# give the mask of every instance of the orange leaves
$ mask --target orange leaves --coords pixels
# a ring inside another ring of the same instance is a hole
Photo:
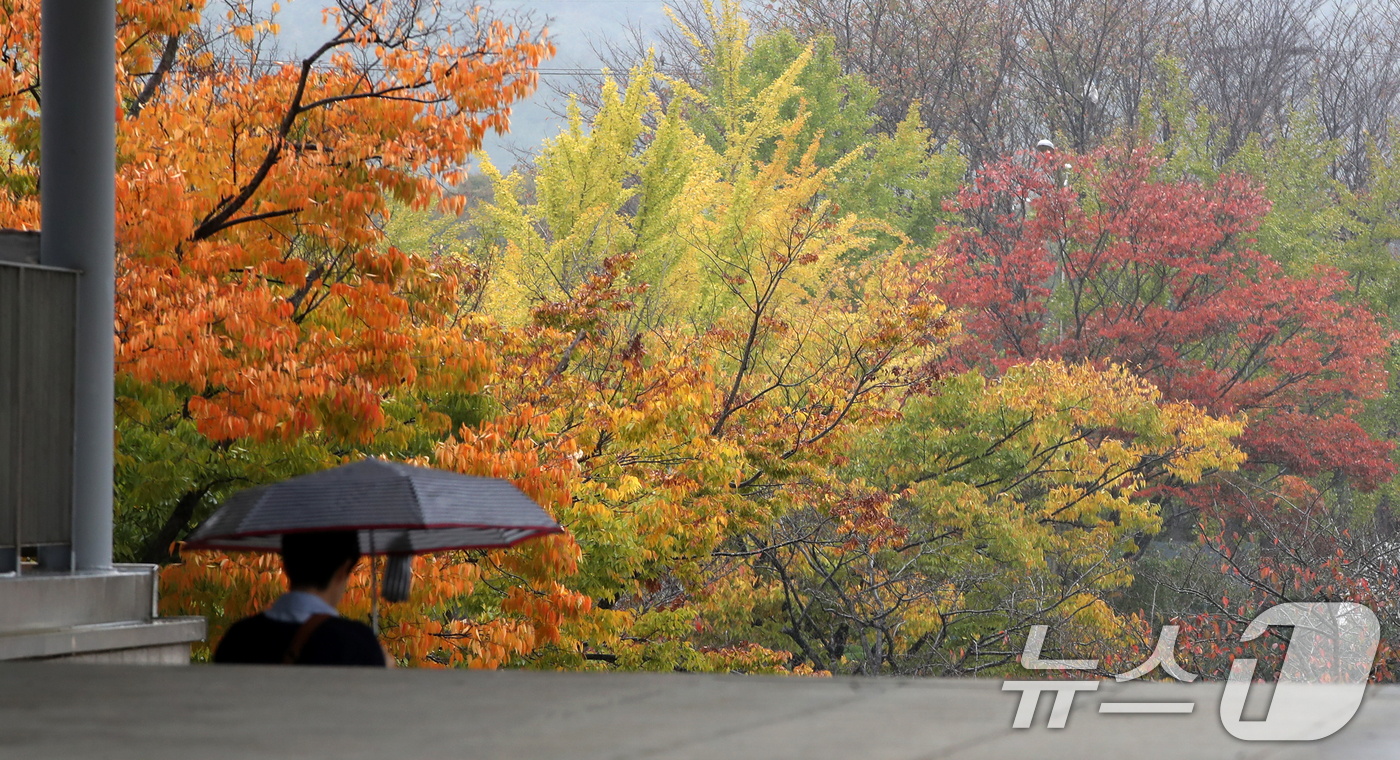
[[[471,475],[511,479],[529,496],[553,514],[571,501],[571,488],[578,474],[574,460],[567,455],[568,439],[554,439],[549,427],[549,415],[540,413],[528,406],[521,406],[497,419],[485,421],[476,429],[463,427],[459,432],[461,442],[451,439],[438,446],[434,455],[437,466]]]
[[[430,667],[460,665],[489,669],[512,663],[542,645],[560,642],[560,628],[592,609],[591,600],[556,583],[541,582],[539,589],[516,587],[507,592],[501,604],[508,617],[476,621],[443,614],[460,599],[473,593],[482,579],[480,567],[459,553],[414,558],[414,587],[409,601],[398,605],[381,602],[381,637],[391,654],[402,663]],[[285,590],[279,560],[273,554],[225,554],[213,552],[187,552],[183,563],[162,570],[162,615],[191,614],[205,615],[210,622],[207,657],[232,622],[265,609]],[[372,601],[368,561],[362,561],[352,578],[340,610],[350,619],[368,620]]]
[[[473,637],[489,644],[477,656],[479,665],[488,657],[508,650],[515,655],[528,650],[534,636],[528,623],[476,626],[464,621],[443,622],[441,611],[454,600],[473,591],[481,576],[477,565],[463,561],[460,553],[416,558],[413,566],[414,584],[410,599],[405,604],[391,605],[381,602],[382,639],[392,655],[405,664],[430,666],[468,661],[451,643],[463,637]],[[240,618],[265,610],[286,588],[278,558],[272,554],[226,554],[215,552],[188,552],[181,564],[167,566],[162,572],[162,615],[193,614],[206,616],[210,622],[207,655],[214,650],[227,627]],[[352,578],[340,611],[350,619],[369,620],[372,600],[368,561],[363,559]]]
[[[197,659],[208,659],[228,627],[241,618],[265,609],[286,589],[276,555],[260,554],[225,554],[213,552],[189,552],[183,563],[162,568],[160,580],[160,610],[162,615],[201,615],[208,620],[207,650],[195,649]]]
[[[557,583],[548,583],[542,591],[517,586],[511,589],[502,604],[503,610],[518,615],[531,622],[537,644],[558,644],[561,639],[560,627],[567,621],[592,610],[592,602],[588,597],[572,591]]]
[[[627,252],[608,257],[601,262],[601,271],[587,277],[577,291],[564,300],[544,303],[534,309],[531,316],[537,325],[573,332],[595,330],[601,326],[609,314],[630,311],[634,305],[631,299],[646,291],[648,285],[620,286],[617,281],[636,260],[635,253]]]
[[[0,68],[0,121],[7,121],[22,115],[29,109],[37,107],[37,87],[39,65],[40,13],[40,0],[18,0],[0,5],[0,43],[6,51],[6,65]]]
[[[215,482],[220,490],[287,465],[270,459],[322,446],[325,461],[415,442],[423,454],[452,426],[441,397],[468,398],[485,388],[496,366],[491,346],[467,336],[461,320],[460,289],[472,276],[384,244],[383,225],[390,197],[422,209],[462,179],[466,161],[488,131],[506,131],[511,104],[534,91],[538,63],[553,54],[553,45],[533,32],[431,3],[406,9],[387,0],[360,0],[331,9],[326,44],[305,63],[270,63],[259,50],[276,26],[245,7],[232,11],[218,47],[196,30],[202,6],[134,0],[118,7],[118,88],[124,108],[118,124],[117,370],[134,397],[122,399],[123,423],[155,421],[148,438],[176,452],[201,445],[176,436],[193,424],[205,447],[172,480],[172,489]],[[591,600],[556,583],[576,571],[581,548],[566,536],[519,551],[419,559],[413,599],[384,610],[385,639],[403,661],[492,667],[519,660],[591,608]],[[462,471],[510,477],[553,512],[570,505],[578,467],[548,418],[524,408],[442,445],[441,461]],[[226,623],[267,606],[282,589],[275,557],[199,554],[165,570],[166,608],[211,615],[215,640]],[[0,9],[0,34],[17,57],[0,75],[0,121],[10,120],[10,136],[37,130],[36,102],[25,90],[37,81],[38,3],[24,0]],[[5,226],[37,223],[37,196],[0,192]],[[368,574],[362,567],[346,598],[347,615],[368,616]],[[270,461],[238,463],[241,474],[216,469],[255,450]],[[473,621],[461,612],[468,599],[486,609]]]
[[[534,627],[513,619],[500,619],[477,625],[461,624],[446,627],[439,635],[452,644],[451,658],[446,664],[482,669],[494,669],[508,665],[534,650],[537,644]]]
[[[566,578],[577,572],[582,550],[572,536],[565,534],[548,536],[524,544],[499,558],[499,564],[504,568],[527,579],[540,580]]]
[[[118,369],[144,382],[188,388],[188,412],[210,439],[291,438],[318,430],[341,440],[365,441],[382,425],[384,396],[412,385],[424,369],[434,374],[433,385],[471,393],[491,366],[483,348],[449,330],[445,316],[455,311],[458,281],[433,274],[425,260],[381,245],[385,192],[421,205],[438,196],[436,179],[454,176],[487,129],[504,130],[509,105],[534,88],[533,68],[554,49],[530,32],[468,16],[455,32],[427,17],[392,11],[388,2],[365,2],[348,14],[339,10],[323,58],[309,65],[255,66],[254,48],[226,47],[221,61],[188,28],[199,21],[199,9],[152,2],[123,3],[119,13],[122,93],[147,96],[119,122],[118,215]],[[10,36],[37,25],[37,4],[23,3],[0,24]],[[230,22],[243,37],[265,34],[272,28],[241,10]],[[372,62],[347,54],[352,45],[390,39],[374,46]],[[172,62],[158,75],[151,74],[167,43],[174,45]],[[21,200],[6,199],[22,222]],[[13,110],[19,98],[2,101]]]

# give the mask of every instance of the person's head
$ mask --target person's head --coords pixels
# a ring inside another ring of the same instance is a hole
[[[282,538],[282,554],[284,570],[292,590],[313,592],[327,597],[335,605],[343,594],[350,575],[361,556],[357,531],[326,531],[284,534]]]

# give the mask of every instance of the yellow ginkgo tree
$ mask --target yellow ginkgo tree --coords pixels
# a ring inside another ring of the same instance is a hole
[[[609,80],[590,119],[574,108],[566,131],[546,143],[530,174],[502,175],[487,164],[495,193],[470,216],[480,238],[467,257],[488,273],[477,335],[495,335],[498,376],[484,391],[511,412],[487,424],[510,428],[510,437],[573,452],[578,470],[572,501],[557,515],[581,547],[579,573],[567,582],[599,603],[589,627],[580,625],[573,650],[559,645],[554,662],[606,661],[626,666],[687,669],[771,667],[787,659],[780,649],[738,640],[703,646],[694,639],[716,551],[745,530],[760,529],[821,491],[808,485],[832,478],[839,436],[879,416],[887,393],[924,378],[956,326],[928,287],[936,269],[909,265],[901,250],[875,250],[876,232],[899,236],[888,224],[844,212],[830,198],[857,152],[824,167],[816,161],[821,142],[805,137],[806,111],[785,115],[778,106],[801,94],[796,81],[811,57],[804,51],[778,76],[744,98],[718,99],[656,76],[649,60],[632,72],[624,88]],[[701,111],[728,125],[718,146],[694,128]],[[451,442],[438,459],[450,460]]]

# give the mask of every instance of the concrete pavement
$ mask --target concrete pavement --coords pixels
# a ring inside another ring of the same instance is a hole
[[[1226,734],[1217,715],[1222,684],[1102,683],[1098,691],[1077,694],[1065,729],[1045,728],[1053,696],[1042,695],[1032,729],[1010,728],[1021,694],[1002,691],[998,680],[831,679],[652,674],[438,671],[196,666],[183,668],[37,663],[0,663],[0,758],[209,759],[276,758],[512,758],[671,758],[859,758],[863,760],[931,758],[1343,758],[1400,757],[1400,687],[1372,687],[1359,712],[1340,733],[1315,743],[1242,742]],[[1195,711],[1186,715],[1099,715],[1098,703],[1120,699],[1143,701],[1194,700]],[[1255,685],[1247,711],[1262,715],[1268,688]]]

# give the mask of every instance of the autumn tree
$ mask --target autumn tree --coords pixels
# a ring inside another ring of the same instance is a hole
[[[1392,476],[1391,444],[1377,435],[1367,407],[1385,392],[1388,335],[1366,304],[1352,297],[1345,273],[1326,260],[1296,258],[1290,272],[1255,246],[1270,206],[1258,187],[1240,174],[1220,175],[1205,183],[1188,175],[1160,176],[1161,161],[1143,148],[1007,161],[986,170],[958,199],[969,228],[954,235],[946,249],[961,272],[944,291],[946,299],[971,310],[966,323],[973,338],[963,355],[969,364],[1001,369],[1042,358],[1118,363],[1152,382],[1168,399],[1188,401],[1214,414],[1248,416],[1237,445],[1248,455],[1239,476],[1216,475],[1193,487],[1167,478],[1154,486],[1166,512],[1170,537],[1204,542],[1182,562],[1163,564],[1148,556],[1152,588],[1181,594],[1153,605],[1158,616],[1191,615],[1230,605],[1241,616],[1240,602],[1250,595],[1220,574],[1250,555],[1251,573],[1266,572],[1291,580],[1322,572],[1329,564],[1315,553],[1335,556],[1338,572],[1363,569],[1367,555],[1347,556],[1348,549],[1378,543],[1342,538],[1370,522],[1367,511],[1354,508],[1354,496],[1378,489]],[[1361,599],[1366,575],[1351,575],[1347,583],[1302,584],[1295,598]],[[1199,557],[1211,572],[1171,575]],[[1148,605],[1145,593],[1120,600],[1125,606]],[[1299,563],[1286,570],[1275,556]]]
[[[723,146],[722,133],[731,126],[716,122],[715,113],[733,113],[752,106],[756,98],[770,96],[770,87],[803,57],[792,93],[779,109],[781,119],[794,119],[801,111],[802,125],[789,155],[801,156],[809,146],[817,145],[814,164],[836,169],[837,179],[827,190],[838,209],[894,226],[897,236],[917,245],[929,245],[936,239],[938,226],[948,220],[940,202],[954,192],[967,167],[955,146],[939,146],[920,116],[918,104],[913,102],[888,133],[874,130],[879,92],[860,72],[844,73],[835,52],[833,37],[821,36],[812,41],[809,51],[786,29],[759,36],[746,43],[747,27],[735,10],[700,4],[709,33],[687,31],[702,63],[698,89],[713,105],[733,104],[737,108],[693,109],[690,123],[716,148]],[[757,156],[767,161],[776,146],[770,139]],[[739,55],[743,64],[726,71],[727,60]],[[897,243],[892,237],[884,241],[886,248]],[[719,45],[729,45],[730,51],[720,52]]]
[[[553,48],[537,34],[439,5],[342,0],[328,11],[329,39],[298,62],[277,59],[275,22],[236,4],[217,26],[201,6],[123,5],[119,22],[118,315],[119,553],[164,562],[187,529],[232,490],[371,454],[513,481],[561,522],[566,533],[517,548],[419,558],[412,600],[383,610],[385,642],[405,665],[770,672],[973,673],[1004,667],[1023,628],[1046,617],[1066,639],[1124,643],[1134,618],[1116,609],[1167,503],[1210,507],[1222,528],[1250,507],[1220,496],[1245,452],[1244,478],[1287,477],[1319,494],[1344,482],[1365,489],[1389,476],[1386,451],[1357,424],[1361,402],[1377,394],[1382,331],[1330,268],[1304,278],[1249,247],[1268,203],[1235,174],[1204,184],[1160,177],[1162,164],[1132,151],[992,163],[953,200],[965,163],[935,118],[947,100],[907,99],[891,119],[869,79],[843,66],[841,37],[778,32],[753,35],[735,0],[678,10],[673,40],[689,47],[685,76],[647,56],[570,108],[568,125],[521,171],[464,176],[469,156],[535,85],[534,68]],[[0,79],[6,138],[0,208],[7,226],[37,226],[37,2],[5,9],[0,28],[15,53]],[[213,632],[268,603],[282,587],[273,557],[189,552],[163,571],[165,611],[209,615]],[[959,105],[983,148],[1033,122],[978,109],[1006,94],[1002,70],[974,51],[951,73],[986,85]],[[980,36],[1015,42],[998,8],[970,9],[965,20]],[[346,614],[366,614],[370,575],[354,577]],[[1078,81],[1100,74],[1042,56],[1036,65]]]
[[[479,391],[493,365],[485,344],[464,332],[459,301],[469,281],[451,260],[433,262],[385,246],[381,227],[390,200],[421,208],[441,200],[487,132],[507,129],[511,104],[534,90],[536,65],[553,51],[545,39],[474,11],[458,12],[436,3],[400,4],[345,0],[328,9],[329,38],[297,62],[270,58],[277,26],[240,5],[230,5],[226,21],[206,24],[203,4],[124,3],[119,10],[117,49],[119,102],[117,190],[118,554],[126,558],[164,559],[171,545],[231,490],[373,453],[403,458],[426,455],[457,425],[474,423],[489,411]],[[560,619],[588,608],[587,598],[554,589],[541,579],[568,575],[575,556],[564,538],[498,560],[495,577],[460,556],[420,562],[424,596],[387,616],[387,637],[394,654],[409,662],[497,664],[556,636]],[[10,62],[2,85],[7,144],[14,147],[3,203],[4,226],[40,226],[35,185],[39,112],[37,30],[39,3],[7,5],[2,22]],[[229,618],[255,611],[280,584],[264,557],[200,555],[165,570],[166,610],[211,614],[214,637]],[[544,466],[515,469],[522,487],[549,509],[569,497],[547,458]],[[485,622],[450,615],[442,600],[471,595],[496,613]],[[492,456],[486,443],[476,460]]]
[[[902,237],[897,227],[850,214],[826,196],[841,188],[841,168],[868,156],[849,148],[828,167],[818,160],[824,133],[809,131],[799,83],[813,52],[800,49],[771,79],[753,78],[749,49],[740,43],[722,63],[727,81],[743,83],[726,98],[663,99],[660,90],[677,87],[644,62],[620,85],[606,82],[588,119],[576,108],[567,129],[544,146],[531,174],[502,176],[487,164],[493,195],[470,215],[473,243],[451,253],[483,274],[484,288],[467,322],[498,360],[482,391],[498,412],[456,433],[433,453],[433,461],[468,473],[500,475],[533,461],[566,479],[571,497],[553,511],[577,543],[577,572],[554,579],[597,602],[550,643],[516,651],[514,664],[705,670],[773,670],[789,660],[782,648],[748,640],[701,642],[695,636],[708,593],[711,552],[747,526],[761,527],[791,504],[815,497],[805,483],[828,478],[828,462],[842,432],[874,414],[885,389],[916,381],[952,325],[920,284],[926,277],[885,245]],[[900,148],[917,157],[911,173],[924,171],[924,146],[913,129]],[[906,180],[892,162],[873,183]],[[411,232],[389,221],[395,244],[410,245]],[[498,445],[510,459],[481,457]],[[494,567],[509,557],[484,557],[477,562]],[[723,126],[707,136],[703,123]]]
[[[1156,533],[1161,517],[1142,487],[1164,473],[1192,483],[1208,471],[1233,469],[1244,457],[1230,443],[1240,424],[1212,418],[1186,403],[1164,403],[1150,385],[1117,367],[1106,370],[1041,361],[1014,367],[993,381],[974,371],[948,377],[909,398],[896,418],[855,435],[843,469],[843,487],[828,495],[828,502],[785,513],[766,531],[753,531],[723,556],[728,564],[722,583],[753,588],[744,614],[731,614],[732,630],[711,630],[713,637],[741,631],[762,640],[796,641],[799,657],[822,669],[868,674],[943,675],[1008,672],[1030,625],[1050,625],[1061,640],[1101,649],[1122,646],[1132,633],[1132,617],[1120,616],[1111,605],[1114,594],[1133,580],[1129,561],[1143,535]]]
[[[1123,604],[1186,615],[1199,639],[1192,645],[1201,672],[1227,673],[1229,655],[1246,656],[1229,638],[1260,609],[1282,601],[1349,600],[1365,602],[1381,618],[1386,641],[1395,636],[1395,591],[1385,549],[1396,537],[1396,484],[1364,485],[1334,476],[1323,491],[1284,475],[1277,479],[1227,478],[1231,499],[1247,505],[1248,522],[1207,522],[1198,551],[1178,552],[1173,558],[1146,556],[1137,565],[1137,584]],[[1257,136],[1247,139],[1225,166],[1229,172],[1249,178],[1269,202],[1269,212],[1260,219],[1252,245],[1290,276],[1306,278],[1319,266],[1335,270],[1346,280],[1336,297],[1370,309],[1383,327],[1393,327],[1396,310],[1396,263],[1390,252],[1393,200],[1392,163],[1380,159],[1359,184],[1341,178],[1336,168],[1348,161],[1347,141],[1330,138],[1315,108],[1293,113],[1287,133],[1266,141]],[[1219,131],[1212,128],[1213,117],[1199,111],[1189,120],[1189,98],[1177,94],[1164,97],[1157,106],[1181,127],[1155,151],[1170,158],[1154,172],[1160,179],[1189,177],[1206,185],[1220,179],[1209,156]],[[1369,436],[1382,441],[1395,441],[1397,416],[1394,356],[1384,354],[1385,392],[1362,401],[1352,418]],[[1375,677],[1393,679],[1393,654],[1383,654]]]
[[[975,337],[964,354],[968,363],[1002,367],[1043,357],[1117,362],[1152,381],[1169,398],[1189,401],[1216,414],[1249,414],[1250,422],[1239,442],[1250,455],[1250,467],[1294,475],[1345,478],[1366,489],[1390,477],[1389,446],[1367,434],[1353,418],[1363,399],[1376,397],[1385,388],[1381,362],[1387,340],[1371,311],[1344,298],[1345,280],[1338,270],[1320,265],[1308,278],[1290,276],[1254,248],[1250,237],[1269,208],[1266,200],[1243,178],[1226,176],[1209,186],[1194,182],[1158,180],[1151,175],[1157,160],[1141,149],[1121,148],[1088,155],[1061,155],[1033,162],[1007,161],[987,169],[961,195],[956,205],[967,214],[968,228],[955,234],[944,250],[958,262],[958,274],[943,291],[950,302],[971,309],[966,325]]]
[[[1251,644],[1240,644],[1239,635],[1260,612],[1281,603],[1350,602],[1363,604],[1375,613],[1381,624],[1381,644],[1371,677],[1378,682],[1394,681],[1400,656],[1393,643],[1400,624],[1396,565],[1392,550],[1396,524],[1389,509],[1367,504],[1364,498],[1347,499],[1320,492],[1297,479],[1282,478],[1264,488],[1249,478],[1227,478],[1235,500],[1247,504],[1250,520],[1243,525],[1207,520],[1198,545],[1170,556],[1149,556],[1136,563],[1134,589],[1118,604],[1143,610],[1142,637],[1148,643],[1136,661],[1150,651],[1154,625],[1169,619],[1182,627],[1183,654],[1192,671],[1217,680],[1227,678],[1233,658],[1258,657],[1261,662],[1255,676],[1269,680],[1280,666],[1286,637],[1273,634]]]
[[[488,129],[504,129],[510,103],[533,88],[532,65],[549,52],[547,46],[498,22],[451,17],[441,9],[346,4],[332,9],[335,35],[297,64],[263,61],[255,38],[263,27],[235,26],[231,32],[246,44],[215,59],[213,50],[191,51],[185,65],[167,67],[159,82],[141,84],[150,97],[124,121],[123,213],[130,236],[123,248],[130,263],[120,285],[120,363],[136,380],[189,387],[189,418],[212,440],[293,436],[318,429],[345,440],[362,440],[383,422],[382,393],[416,378],[424,360],[435,370],[423,379],[448,384],[465,379],[483,360],[465,342],[414,351],[418,340],[434,341],[441,304],[452,302],[454,281],[427,276],[421,263],[380,247],[376,220],[388,195],[424,205],[436,199],[439,181],[452,179]]]
[[[264,56],[275,25],[233,5],[223,25],[204,24],[204,5],[125,4],[119,12],[118,216],[119,556],[156,560],[228,490],[333,462],[374,439],[381,451],[410,450],[442,432],[490,364],[481,347],[452,330],[459,275],[378,245],[386,197],[421,206],[436,201],[442,183],[452,181],[487,131],[506,129],[510,104],[534,89],[533,66],[552,50],[546,42],[499,21],[430,4],[406,6],[348,0],[329,9],[331,37],[298,62],[271,60]],[[16,44],[4,100],[8,139],[24,159],[13,165],[5,213],[7,226],[39,226],[37,193],[21,179],[37,171],[37,48]],[[38,3],[22,3],[7,11],[5,26],[14,40],[37,23]]]
[[[796,73],[795,87],[779,110],[784,120],[803,112],[803,124],[792,156],[797,156],[820,135],[815,163],[823,167],[843,165],[829,192],[839,208],[891,224],[917,245],[930,245],[937,236],[936,228],[947,220],[940,203],[961,180],[967,166],[958,148],[927,123],[922,105],[906,100],[898,113],[886,114],[881,91],[865,73],[844,64],[834,34],[816,31],[805,42],[790,28],[760,26],[756,31],[740,7],[708,0],[688,0],[668,8],[669,26],[646,32],[636,28],[619,40],[609,40],[594,49],[621,87],[629,86],[631,74],[649,59],[660,78],[651,84],[665,111],[671,99],[687,92],[699,93],[711,106],[685,109],[689,125],[720,150],[727,125],[716,120],[719,113],[738,113],[729,105],[741,106],[763,92],[805,54],[806,62]],[[577,105],[586,120],[601,106],[602,89],[581,77],[553,87],[563,101]],[[770,137],[759,156],[766,159],[776,147]]]
[[[700,52],[718,88],[684,100],[669,96],[689,85],[658,77],[647,59],[621,83],[605,82],[589,118],[574,107],[567,130],[544,145],[530,175],[494,173],[494,198],[472,215],[483,244],[466,255],[490,273],[482,310],[502,324],[503,373],[493,393],[548,417],[548,425],[513,428],[512,440],[566,434],[581,468],[573,509],[561,513],[582,548],[579,582],[607,609],[613,634],[581,642],[573,657],[622,667],[706,669],[737,663],[868,672],[973,672],[994,662],[961,650],[1017,634],[1036,610],[1085,635],[1116,635],[1122,621],[1103,605],[1106,592],[1128,582],[1124,555],[1139,534],[1156,530],[1156,506],[1128,486],[1158,467],[1195,479],[1193,467],[1230,467],[1239,458],[1227,441],[1238,428],[1184,404],[1161,404],[1152,389],[1122,372],[1048,365],[994,387],[976,373],[943,378],[936,373],[956,326],[934,294],[944,274],[906,241],[891,249],[876,234],[902,241],[895,211],[864,218],[837,204],[851,164],[870,155],[856,149],[822,161],[823,133],[807,130],[801,74],[818,49],[802,50],[775,78],[753,78],[746,32],[734,27],[684,31]],[[1071,526],[1050,516],[1035,529],[1049,555],[1012,556],[1028,545],[1011,540],[1038,509],[1063,457],[1111,458],[1114,475],[1070,477],[1092,503],[1117,505]],[[964,428],[967,457],[995,459],[1004,484],[959,481],[989,472],[975,466],[927,475],[925,487],[891,479],[909,452],[892,442],[926,428],[934,448]],[[1094,388],[1103,418],[1076,418],[1077,388]],[[913,116],[900,131],[911,153],[927,145]],[[1060,588],[1047,580],[1067,563],[1086,569]],[[1141,438],[1125,452],[1108,428],[1128,426]],[[918,175],[919,163],[889,162],[885,176]],[[737,9],[724,5],[704,17],[733,26]],[[963,616],[958,606],[973,599],[998,612]],[[1003,555],[975,549],[984,540],[1011,541]],[[1057,436],[1065,442],[1038,460],[1036,447]],[[1019,431],[1013,409],[1031,414],[1033,424]],[[945,594],[956,578],[965,601]],[[1143,424],[1113,417],[1128,408]],[[1028,596],[1018,578],[1043,589]]]

